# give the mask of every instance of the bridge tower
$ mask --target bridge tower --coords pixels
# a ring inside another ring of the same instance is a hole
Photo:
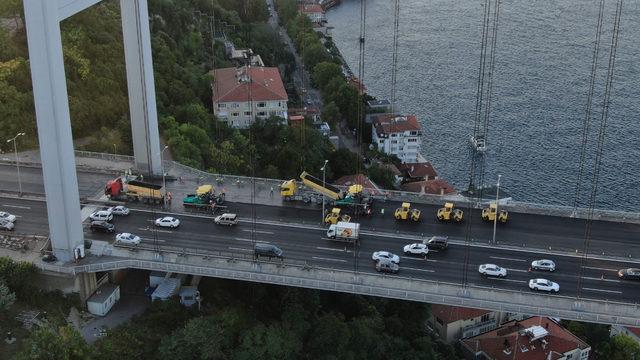
[[[45,191],[46,195],[51,242],[55,256],[65,261],[73,258],[74,252],[83,251],[83,236],[75,162],[60,28],[61,21],[101,1],[97,0],[24,0],[24,8],[35,106]],[[160,151],[148,16],[147,0],[120,0],[133,144],[136,168],[143,173],[161,174]]]

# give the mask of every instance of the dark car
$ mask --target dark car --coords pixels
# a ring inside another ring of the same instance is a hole
[[[424,240],[423,243],[427,245],[427,247],[431,250],[445,250],[448,246],[448,238],[445,236],[434,236],[427,240]]]
[[[57,261],[57,257],[55,255],[51,254],[46,254],[42,257],[42,261],[47,262],[53,262]]]
[[[640,269],[638,268],[629,268],[627,269],[623,269],[619,270],[618,274],[619,278],[629,280],[640,280]]]
[[[92,232],[96,232],[113,233],[115,230],[115,226],[112,224],[108,222],[104,221],[92,221],[90,225],[90,228]]]
[[[278,258],[282,258],[284,252],[280,248],[276,246],[271,244],[261,243],[257,243],[254,248],[254,253],[256,257],[265,256],[270,258],[274,257]]]

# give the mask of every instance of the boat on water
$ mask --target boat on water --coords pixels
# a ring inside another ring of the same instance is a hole
[[[486,150],[486,142],[484,136],[485,135],[475,135],[477,136],[472,135],[470,138],[470,143],[471,145],[475,150],[476,151],[480,153],[484,153]]]

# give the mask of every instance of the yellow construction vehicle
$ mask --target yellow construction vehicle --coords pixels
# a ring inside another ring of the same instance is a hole
[[[496,213],[498,213],[497,217],[497,221],[501,223],[506,223],[508,219],[508,212],[505,210],[496,211],[498,210],[497,204],[495,202],[491,202],[489,207],[482,210],[482,219],[485,221],[491,222],[495,221],[496,217]]]
[[[437,214],[437,219],[440,221],[449,221],[453,220],[458,223],[463,220],[463,211],[459,209],[454,208],[454,203],[446,202],[443,208],[438,209]]]
[[[396,220],[406,220],[410,219],[413,221],[419,221],[421,213],[420,210],[413,208],[412,210],[410,202],[403,202],[401,208],[397,208],[395,211],[394,216]]]
[[[346,214],[340,215],[342,209],[338,208],[333,208],[331,212],[326,215],[325,219],[325,223],[328,224],[337,224],[337,222],[350,222],[351,218],[350,216]]]

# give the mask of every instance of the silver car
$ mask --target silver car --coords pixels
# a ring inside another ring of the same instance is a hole
[[[531,263],[531,269],[534,270],[543,270],[552,272],[555,271],[556,267],[555,263],[551,260],[543,259],[541,260],[536,260]]]
[[[556,283],[546,279],[531,279],[529,282],[529,288],[533,290],[540,291],[555,292],[559,292],[560,286],[559,288],[559,284]]]
[[[385,259],[389,260],[394,263],[399,264],[400,260],[399,256],[394,254],[387,251],[377,251],[372,254],[372,260],[375,261],[379,261],[383,259]]]
[[[0,221],[0,230],[5,230],[10,231],[14,230],[15,225],[14,224],[14,223],[8,220],[2,219]]]
[[[480,265],[478,270],[480,274],[487,275],[485,276],[506,277],[507,275],[507,271],[506,269],[494,264],[483,264],[481,265]]]

